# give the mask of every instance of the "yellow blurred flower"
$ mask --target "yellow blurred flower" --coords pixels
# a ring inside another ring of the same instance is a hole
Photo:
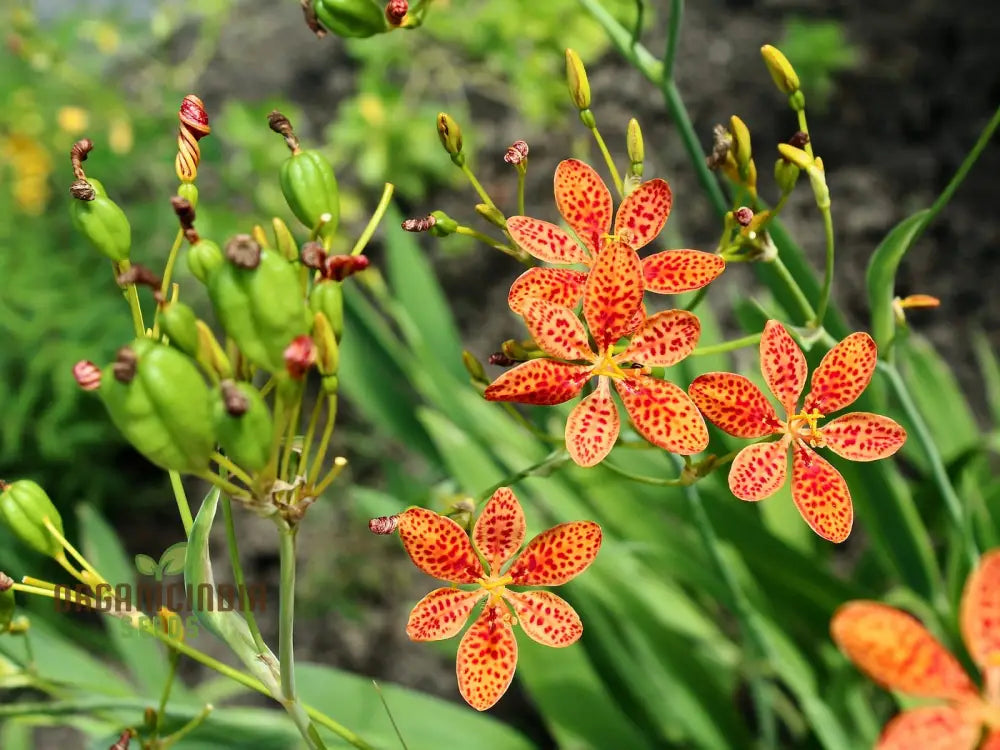
[[[109,146],[113,153],[121,155],[130,152],[134,143],[134,135],[131,123],[127,116],[120,116],[115,118],[110,122],[108,134]]]
[[[88,127],[89,121],[89,115],[87,111],[82,108],[75,106],[64,106],[57,111],[57,123],[59,128],[70,135],[75,135],[82,132]]]
[[[0,157],[12,167],[11,192],[17,208],[25,214],[40,215],[48,202],[50,192],[48,182],[48,177],[52,169],[52,162],[48,153],[40,143],[29,136],[13,133],[0,140]]]

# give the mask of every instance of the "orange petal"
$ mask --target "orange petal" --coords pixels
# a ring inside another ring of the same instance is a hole
[[[485,389],[484,396],[489,401],[511,401],[528,404],[549,405],[562,403],[577,395],[591,375],[591,365],[572,365],[548,359],[535,359],[522,363],[502,374]]]
[[[598,388],[579,403],[572,411],[567,420],[565,431],[565,444],[570,456],[575,463],[583,467],[590,467],[602,461],[612,449],[620,431],[620,422],[617,408],[611,397],[606,377],[601,377]]]
[[[796,443],[793,447],[792,497],[804,519],[815,532],[827,540],[838,543],[848,539],[853,523],[853,508],[850,492],[841,474],[828,462],[810,449]]]
[[[495,491],[478,518],[473,530],[473,540],[476,548],[486,559],[491,574],[497,575],[502,567],[523,544],[526,531],[525,517],[520,503],[510,488],[502,487]]]
[[[542,299],[530,299],[524,305],[522,312],[526,325],[539,348],[554,358],[569,360],[585,360],[590,361],[594,359],[583,324],[572,310]]]
[[[601,546],[602,534],[600,526],[592,521],[577,521],[558,525],[538,534],[518,556],[508,572],[513,579],[513,585],[528,586],[543,586],[560,585],[576,577],[593,562]]]
[[[986,738],[980,746],[980,750],[1000,750],[1000,730],[993,730]]]
[[[1000,666],[1000,550],[995,550],[984,555],[976,568],[967,579],[961,603],[961,627],[963,638],[969,653],[975,663],[983,670]]]
[[[809,411],[817,410],[825,415],[844,408],[854,402],[869,384],[877,362],[877,348],[875,342],[867,333],[857,332],[845,338],[826,354],[812,375],[810,392],[806,398],[804,408]]]
[[[737,437],[756,438],[775,433],[779,428],[779,420],[771,404],[757,386],[746,377],[734,373],[713,372],[698,376],[689,387],[689,393],[706,418],[722,430]]]
[[[839,607],[831,621],[831,634],[838,646],[852,662],[882,686],[918,697],[958,700],[976,697],[976,689],[960,664],[930,632],[913,616],[896,608],[872,601],[853,601]]]
[[[603,243],[603,237],[608,233],[611,226],[612,210],[612,199],[607,187],[596,171],[588,165],[575,159],[561,161],[557,167],[554,179],[555,199],[560,213],[568,224],[588,249],[592,257],[596,256]]]
[[[980,727],[978,723],[970,720],[957,709],[949,706],[927,706],[906,711],[894,717],[886,726],[876,745],[876,750],[972,750],[977,746],[980,734]]]
[[[854,461],[873,461],[891,456],[902,446],[906,439],[906,431],[889,417],[863,412],[853,412],[837,418],[820,429],[826,446],[842,457]]]
[[[504,596],[514,609],[519,623],[527,635],[537,642],[547,646],[558,648],[569,646],[579,640],[583,631],[583,626],[579,616],[570,604],[558,596],[548,591],[515,592],[507,590]]]
[[[458,649],[456,669],[460,693],[469,705],[481,712],[493,706],[507,690],[513,678],[517,660],[517,645],[510,621],[511,616],[502,605],[487,606],[462,638]]]
[[[779,440],[771,442],[753,444],[743,448],[733,461],[729,474],[728,481],[731,492],[739,499],[747,501],[758,501],[770,496],[784,485],[787,474],[787,460],[789,437],[785,436]]]
[[[780,322],[771,320],[764,327],[759,347],[762,373],[769,388],[788,413],[793,413],[806,381],[807,371],[807,364],[804,354]]]
[[[659,252],[646,257],[642,262],[646,290],[654,293],[676,294],[701,288],[715,280],[725,269],[726,263],[720,256],[698,250],[680,249]]]
[[[640,184],[622,201],[615,219],[614,233],[634,249],[638,250],[650,243],[657,237],[665,224],[670,212],[672,201],[671,191],[666,181],[658,178]]]
[[[629,331],[638,310],[642,307],[643,285],[640,261],[634,250],[624,243],[612,241],[600,251],[592,267],[586,283],[583,298],[583,312],[599,353],[603,352]]]
[[[577,242],[564,230],[552,223],[525,216],[512,216],[507,221],[507,228],[512,238],[519,247],[537,259],[550,263],[561,264],[589,263],[590,259]]]
[[[650,366],[671,366],[687,357],[694,349],[700,337],[700,321],[693,313],[680,310],[668,310],[656,314],[646,320],[644,325],[634,334],[630,344],[624,353],[617,358],[621,361],[630,361]]]
[[[681,388],[667,381],[642,375],[623,380],[616,380],[615,385],[636,430],[648,441],[670,452],[685,455],[695,454],[705,449],[709,441],[708,431],[703,418],[692,400]]]
[[[508,297],[508,303],[511,310],[516,313],[521,313],[525,302],[532,298],[544,299],[564,307],[575,308],[580,302],[587,277],[586,273],[569,269],[555,268],[531,268],[523,273],[513,282]]]
[[[419,601],[410,614],[406,630],[410,639],[414,641],[433,641],[451,638],[460,632],[478,601],[488,594],[483,588],[473,591],[466,591],[450,587],[436,589]]]
[[[464,529],[451,519],[423,508],[411,508],[399,515],[398,529],[405,549],[417,567],[432,577],[455,583],[474,583],[486,573]]]

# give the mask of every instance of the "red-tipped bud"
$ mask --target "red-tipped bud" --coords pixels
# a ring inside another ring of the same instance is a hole
[[[99,389],[101,382],[101,370],[93,362],[86,360],[81,360],[74,365],[73,370],[73,376],[80,388],[86,391],[93,391]]]
[[[324,278],[338,281],[342,281],[349,276],[359,272],[365,269],[369,266],[369,259],[363,255],[333,255],[327,257],[323,264],[323,274]]]
[[[292,340],[283,353],[286,369],[291,377],[298,380],[303,378],[307,372],[316,363],[316,353],[315,346],[311,338],[306,335],[301,335]]]
[[[385,7],[385,15],[389,24],[393,26],[400,26],[403,22],[409,10],[409,4],[408,0],[389,0]]]
[[[394,533],[398,527],[399,519],[397,515],[373,518],[369,522],[369,528],[372,533],[380,535],[386,535]]]
[[[520,164],[527,159],[529,151],[528,144],[523,140],[517,140],[508,148],[504,158],[505,162],[515,166]]]
[[[744,206],[735,210],[733,213],[734,218],[740,226],[745,227],[749,225],[754,218],[754,211],[748,207]]]

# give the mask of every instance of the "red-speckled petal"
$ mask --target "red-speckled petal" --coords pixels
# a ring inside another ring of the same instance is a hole
[[[888,417],[864,412],[854,412],[839,417],[821,428],[820,432],[825,440],[825,445],[842,457],[854,461],[872,461],[892,456],[904,443],[907,436],[904,428]]]
[[[517,645],[511,623],[511,616],[501,604],[492,607],[487,606],[462,638],[458,649],[456,669],[460,693],[469,705],[480,711],[488,710],[503,696],[513,679],[517,660]]]
[[[583,301],[583,313],[600,354],[626,334],[634,323],[637,312],[642,307],[643,285],[640,262],[634,250],[622,242],[610,242],[601,250],[592,267],[585,286]]]
[[[793,413],[806,381],[808,365],[803,353],[782,324],[771,319],[765,326],[759,346],[762,373],[769,388],[788,413]]]
[[[510,401],[528,404],[549,405],[563,403],[578,394],[591,375],[592,365],[572,365],[547,359],[534,359],[523,363],[502,374],[485,389],[484,396],[489,401]]]
[[[651,366],[671,366],[687,357],[695,348],[700,336],[700,321],[693,313],[680,310],[669,310],[658,313],[647,319],[642,327],[633,336],[630,344],[624,353],[619,357],[620,361],[629,361]]]
[[[701,414],[692,400],[681,388],[667,381],[644,375],[640,375],[624,380],[616,380],[615,385],[636,430],[648,441],[670,452],[685,455],[692,455],[705,449],[709,441],[708,431]]]
[[[720,256],[702,251],[687,249],[678,249],[659,252],[646,257],[642,262],[646,290],[654,293],[676,294],[701,288],[715,280],[726,269],[726,263]]]
[[[793,499],[804,519],[815,532],[827,540],[838,543],[848,539],[853,523],[853,508],[850,492],[841,474],[829,463],[812,450],[797,443],[793,447],[793,464],[792,491]]]
[[[582,636],[583,626],[579,616],[570,604],[555,594],[547,591],[514,592],[507,589],[504,596],[514,609],[520,625],[528,636],[537,642],[550,647],[560,648],[572,645]]]
[[[957,709],[949,706],[927,706],[906,711],[895,716],[886,726],[876,745],[875,750],[973,750],[977,745],[980,733],[980,725]]]
[[[591,350],[586,331],[581,321],[571,309],[540,299],[530,299],[525,303],[522,313],[525,322],[534,340],[540,349],[558,359],[592,361],[595,356]]]
[[[961,628],[964,641],[971,657],[981,670],[1000,667],[1000,550],[994,550],[984,555],[976,569],[972,572],[967,580],[963,594],[961,606]]]
[[[610,231],[612,215],[612,197],[605,184],[596,171],[588,165],[575,159],[561,161],[557,167],[554,179],[555,198],[560,214],[595,258],[603,242],[603,237]]]
[[[405,549],[417,567],[430,576],[453,583],[474,583],[486,573],[464,529],[451,519],[423,508],[411,508],[399,515],[398,530]]]
[[[503,487],[496,490],[484,508],[475,525],[473,532],[473,540],[476,548],[486,559],[491,574],[497,575],[502,567],[523,544],[526,531],[526,523],[522,507],[510,488]]]
[[[433,591],[419,601],[410,614],[406,630],[408,637],[414,641],[435,641],[453,637],[461,631],[475,606],[488,593],[483,589],[469,591],[453,588],[440,588]]]
[[[575,308],[581,301],[587,273],[570,269],[554,268],[531,268],[519,276],[512,285],[508,297],[508,303],[511,310],[520,314],[526,301],[533,298],[543,299],[568,308]]]
[[[658,178],[641,184],[622,201],[615,220],[614,233],[637,251],[654,240],[663,228],[669,215],[672,202],[672,193],[666,181]]]
[[[574,462],[583,467],[590,467],[602,461],[610,452],[619,434],[620,424],[617,407],[612,399],[606,377],[601,377],[598,388],[574,407],[567,420],[565,432],[565,442],[567,451]]]
[[[838,609],[831,621],[831,634],[838,646],[852,662],[882,686],[919,697],[961,700],[976,697],[977,692],[969,677],[956,659],[916,618],[898,609],[874,601],[853,601],[845,604]]]
[[[706,418],[719,428],[731,435],[744,438],[758,438],[777,432],[779,428],[779,419],[767,398],[755,384],[744,376],[732,373],[714,372],[698,376],[689,387],[689,393]]]
[[[537,259],[556,264],[564,264],[589,263],[590,259],[587,254],[569,234],[555,224],[526,216],[513,216],[508,218],[506,226],[512,238],[519,247]]]
[[[857,332],[846,337],[825,355],[812,375],[809,393],[805,400],[804,408],[809,411],[816,410],[826,415],[844,408],[855,401],[869,384],[877,362],[877,348],[875,342],[867,333]]]
[[[508,573],[513,578],[513,585],[526,586],[548,586],[564,584],[584,571],[594,560],[601,546],[602,534],[600,526],[592,521],[579,521],[561,524],[542,532],[533,539],[515,560]]]
[[[786,436],[776,441],[750,445],[742,449],[731,465],[728,481],[731,492],[739,499],[747,501],[758,501],[770,496],[782,487],[787,477],[788,447],[790,438]]]

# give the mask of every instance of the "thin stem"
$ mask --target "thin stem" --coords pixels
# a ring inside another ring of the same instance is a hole
[[[49,532],[81,566],[85,570],[92,575],[98,583],[107,584],[107,582],[93,566],[86,559],[58,530],[47,517],[43,519],[43,524]]]
[[[917,441],[921,446],[931,466],[933,478],[944,500],[946,509],[956,529],[960,533],[970,565],[974,568],[979,558],[979,551],[972,529],[967,520],[963,506],[952,484],[941,456],[930,430],[912,397],[906,384],[896,367],[881,360],[877,363],[877,369],[885,375],[895,395],[911,423]]]
[[[794,297],[799,307],[805,321],[809,321],[814,320],[816,316],[811,304],[799,285],[783,262],[780,257],[776,256],[769,264],[774,268],[778,275]]]
[[[324,402],[324,398],[319,394],[314,402],[307,428],[303,442],[300,465],[302,467],[300,471],[308,471],[310,454],[312,445],[318,425]]]
[[[520,164],[517,169],[518,183],[517,202],[519,215],[525,215],[525,193],[526,171],[526,164]]]
[[[532,423],[510,402],[498,402],[518,423],[536,437],[547,442],[560,444],[564,442],[564,438],[559,436],[550,435],[541,430]]]
[[[168,674],[161,695],[156,716],[156,721],[154,731],[154,736],[159,737],[161,730],[164,715],[176,676],[180,654],[171,648],[169,651],[169,665]]]
[[[684,309],[689,312],[693,312],[707,297],[708,285],[700,288],[692,300]]]
[[[128,284],[123,291],[123,295],[130,308],[135,335],[141,337],[145,335],[145,328],[137,289],[135,284]],[[112,261],[112,269],[115,276],[116,282],[119,275],[130,268],[130,262],[126,260],[119,263]]]
[[[382,703],[394,731],[403,749],[404,750],[408,750],[407,744],[394,718],[379,684],[374,680],[372,680],[373,685]]]
[[[800,130],[808,135],[809,133],[806,115],[804,108],[800,108],[797,112],[798,126]],[[813,157],[813,147],[812,147],[811,138],[805,142],[804,149],[809,157]]]
[[[216,474],[207,470],[196,475],[212,484],[220,489],[225,493],[238,500],[243,500],[248,498],[247,492]]]
[[[496,205],[474,174],[469,166],[466,160],[460,166],[461,171],[464,173],[477,193],[485,204],[494,209],[498,210]]]
[[[293,641],[296,574],[296,529],[283,521],[279,521],[280,590],[279,595],[279,655],[281,686],[284,699],[291,702],[297,701],[294,662],[294,646]]]
[[[333,465],[330,471],[322,481],[317,485],[313,491],[314,496],[319,497],[336,479],[347,465],[348,463],[347,459],[343,457],[335,457]]]
[[[308,474],[308,483],[313,484],[318,480],[321,468],[325,460],[327,451],[331,440],[337,415],[338,399],[336,394],[331,393],[326,395],[327,409],[326,420],[320,442],[313,465]]]
[[[526,253],[518,249],[512,248],[508,245],[502,243],[477,230],[460,224],[455,230],[457,234],[471,237],[485,244],[506,254],[527,265],[532,265]]]
[[[831,294],[834,269],[835,245],[832,216],[830,207],[826,206],[820,210],[823,218],[825,241],[825,262],[824,277],[819,300],[813,320],[815,327],[822,327]]]
[[[716,344],[695,349],[689,356],[703,356],[716,354],[735,350],[759,343],[762,333],[748,335],[740,338],[722,342]]]
[[[170,737],[164,739],[159,746],[162,750],[167,750],[181,740],[201,726],[214,709],[213,704],[206,704],[200,712]]]
[[[596,125],[594,125],[590,130],[607,165],[619,197],[624,198],[624,188],[622,180],[608,148]]]
[[[391,183],[386,183],[381,197],[372,216],[364,230],[351,250],[350,255],[359,255],[364,249],[376,230],[378,225],[387,210],[394,191],[394,185]]]
[[[663,61],[662,79],[668,81],[673,80],[673,70],[677,52],[679,36],[683,14],[683,0],[671,0],[668,34]]]
[[[31,643],[30,634],[30,630],[24,630],[21,634],[25,648],[25,654],[27,662],[26,670],[30,673],[35,670],[35,655],[33,647]]]
[[[193,524],[193,518],[183,485],[180,474],[174,470],[170,470],[168,474],[178,510],[182,523],[186,537],[190,536],[191,531]]]
[[[627,471],[616,466],[606,460],[601,463],[602,467],[607,469],[618,475],[631,481],[652,486],[667,487],[675,487],[684,485],[686,482],[679,477],[667,479],[640,475]]]
[[[281,459],[279,471],[279,477],[287,481],[291,457],[295,446],[295,437],[299,423],[302,403],[301,394],[293,405],[291,417],[288,422],[284,446]]]
[[[221,467],[233,475],[249,487],[252,486],[253,481],[247,473],[226,456],[218,451],[212,453],[211,459],[217,463]]]
[[[185,237],[184,230],[180,228],[170,249],[164,270],[160,288],[160,296],[165,299],[169,290],[174,267]],[[153,338],[159,338],[159,307],[158,305],[154,317],[153,334]]]
[[[491,497],[499,489],[514,484],[526,478],[537,475],[547,476],[565,464],[569,461],[569,454],[565,449],[561,448],[554,451],[540,461],[504,479],[479,495],[476,500],[477,506]]]
[[[241,596],[242,613],[250,630],[257,652],[262,654],[267,652],[267,647],[264,642],[249,601],[249,596],[246,588],[244,575],[239,554],[238,544],[230,498],[222,494],[222,502],[227,542],[234,579],[237,589]]]

